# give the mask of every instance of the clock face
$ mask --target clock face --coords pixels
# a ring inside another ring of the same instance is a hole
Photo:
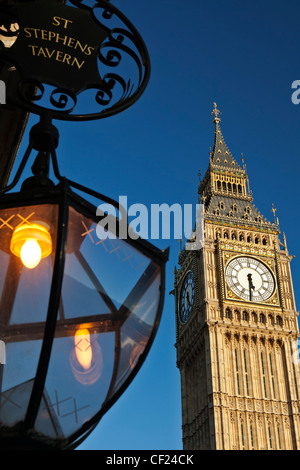
[[[262,302],[271,297],[274,292],[275,286],[275,282],[274,277],[269,268],[265,264],[258,260],[250,257],[238,257],[231,260],[226,267],[225,276],[228,285],[233,292],[239,297],[247,301],[258,302]]]
[[[186,276],[183,283],[180,295],[180,302],[179,309],[180,319],[182,323],[186,323],[190,316],[194,302],[195,290],[194,274],[191,270]]]

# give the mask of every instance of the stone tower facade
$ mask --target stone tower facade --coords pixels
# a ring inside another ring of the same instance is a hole
[[[181,376],[183,448],[187,450],[207,449],[226,450],[252,449],[256,450],[287,449],[300,449],[300,381],[298,347],[298,314],[296,310],[290,266],[291,259],[283,233],[283,243],[279,237],[280,232],[274,209],[274,222],[267,221],[254,205],[245,165],[240,166],[231,155],[221,132],[219,112],[216,103],[213,111],[215,130],[214,148],[210,154],[209,166],[198,190],[204,209],[204,240],[202,249],[189,251],[182,249],[179,255],[179,269],[175,268],[176,337],[177,363]]]

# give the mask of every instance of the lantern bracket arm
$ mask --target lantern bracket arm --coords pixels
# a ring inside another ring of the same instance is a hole
[[[0,189],[0,195],[4,194],[13,189],[18,183],[31,154],[32,150],[37,150],[38,154],[32,167],[34,177],[30,178],[24,182],[22,188],[27,189],[31,186],[51,186],[55,185],[49,180],[49,172],[50,154],[52,155],[59,143],[59,133],[56,127],[51,122],[51,118],[46,114],[41,116],[39,123],[35,124],[32,128],[29,135],[29,143],[19,166],[11,183]],[[52,161],[56,159],[53,156]]]
[[[30,156],[31,152],[33,148],[33,144],[34,143],[30,142],[26,150],[18,169],[14,177],[12,183],[2,188],[0,188],[0,195],[4,194],[9,191],[13,189],[18,183],[25,167]]]

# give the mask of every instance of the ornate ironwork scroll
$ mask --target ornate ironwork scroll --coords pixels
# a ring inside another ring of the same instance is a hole
[[[25,2],[17,1],[13,8],[0,10],[0,61],[10,66],[11,73],[20,75],[18,94],[7,104],[17,106],[39,115],[48,114],[52,119],[69,120],[88,120],[104,118],[120,112],[132,105],[142,94],[148,82],[150,73],[150,62],[147,49],[143,40],[136,29],[120,11],[106,0],[92,1],[69,0],[65,6],[51,0],[30,0]]]

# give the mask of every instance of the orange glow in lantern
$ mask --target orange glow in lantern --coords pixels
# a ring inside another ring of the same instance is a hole
[[[11,240],[10,249],[12,253],[20,258],[24,266],[30,269],[34,269],[40,263],[41,259],[46,257],[52,253],[52,242],[48,226],[40,222],[34,222],[31,224],[25,224],[17,227],[14,231]]]
[[[97,340],[98,335],[94,333],[91,334],[87,328],[80,328],[74,333],[73,339],[75,347],[73,347],[70,353],[70,361],[71,369],[76,380],[83,385],[91,385],[98,381],[101,376],[103,368],[103,362],[102,349]]]
[[[42,252],[40,246],[37,241],[33,239],[29,239],[24,243],[21,249],[20,253],[20,257],[23,263],[27,268],[32,269],[36,267],[39,263],[42,257]]]
[[[88,329],[80,329],[76,331],[74,338],[76,357],[80,365],[86,370],[90,369],[92,362],[92,358],[93,354],[90,339],[90,334]]]

